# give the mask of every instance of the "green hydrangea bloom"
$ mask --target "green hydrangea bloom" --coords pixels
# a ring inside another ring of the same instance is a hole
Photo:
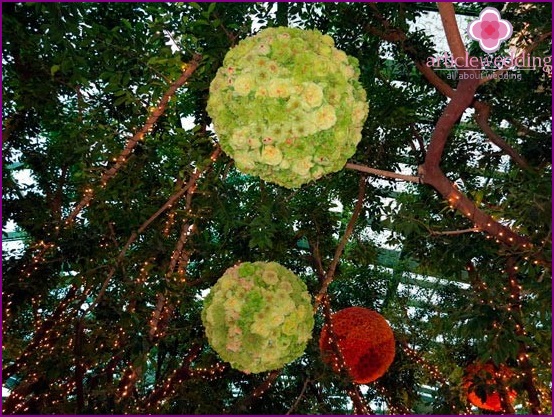
[[[357,59],[335,48],[333,39],[317,31],[281,27],[266,29],[251,37],[244,39],[228,52],[211,85],[207,110],[213,121],[222,149],[235,160],[237,168],[242,171],[288,188],[294,188],[332,172],[338,171],[355,152],[368,111],[366,93],[359,82],[359,67]]]
[[[275,262],[257,262],[253,263],[243,263],[228,269],[213,287],[205,299],[202,312],[202,320],[209,343],[222,359],[230,363],[232,367],[247,373],[257,373],[280,368],[302,355],[310,338],[314,324],[313,310],[310,296],[304,283],[291,271]]]

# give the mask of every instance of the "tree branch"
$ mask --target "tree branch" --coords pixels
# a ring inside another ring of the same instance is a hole
[[[140,235],[157,217],[169,208],[177,201],[187,192],[195,187],[197,181],[200,177],[219,156],[221,152],[221,148],[217,146],[210,156],[210,165],[209,165],[203,169],[196,169],[186,185],[175,193],[167,200],[165,204],[160,207],[152,216],[141,225],[137,231]]]
[[[44,320],[41,326],[35,333],[31,342],[26,347],[18,358],[11,364],[3,368],[2,373],[2,378],[4,381],[17,372],[22,372],[22,367],[28,365],[27,361],[31,355],[49,335],[48,335],[60,319],[65,311],[66,307],[74,300],[77,292],[77,288],[74,284],[68,291],[62,302],[58,305],[56,309],[48,319]]]
[[[512,158],[514,162],[524,169],[528,169],[530,168],[526,160],[521,156],[502,138],[492,129],[488,122],[488,119],[490,115],[490,106],[487,104],[476,100],[473,105],[476,111],[474,118],[481,129],[486,135],[490,141],[501,149]]]
[[[418,144],[420,153],[421,153],[423,161],[425,159],[426,151],[425,146],[424,139],[416,128],[413,123],[409,126]],[[414,152],[417,156],[417,150],[415,147],[415,143],[414,145]],[[413,142],[409,142],[411,143],[413,144]]]
[[[517,361],[519,366],[522,371],[524,389],[527,391],[531,412],[535,415],[543,414],[540,395],[535,383],[534,369],[529,359],[529,356],[525,342],[518,340],[518,357]],[[519,282],[517,275],[518,270],[515,259],[512,257],[507,260],[507,271],[509,279],[509,288],[511,296],[511,310],[515,312],[514,318],[515,324],[515,334],[521,338],[525,338],[526,334],[521,306],[521,292],[522,288]],[[503,399],[506,404],[511,405],[507,398],[507,393],[503,392]]]
[[[217,159],[222,149],[218,145],[210,157],[210,163],[205,167],[201,169],[196,168],[192,176],[186,184],[181,183],[182,188],[175,193],[146,221],[142,224],[136,232],[133,232],[123,248],[120,252],[117,259],[118,263],[122,261],[128,248],[149,225],[166,210],[170,208],[186,193],[186,200],[185,209],[187,212],[191,209],[192,197],[196,188],[197,182],[201,175],[206,172]],[[156,304],[148,324],[149,328],[147,332],[149,342],[153,344],[164,335],[163,331],[167,324],[171,315],[174,310],[174,305],[170,304],[162,291],[156,295]],[[183,251],[184,246],[191,231],[194,225],[184,222],[177,242],[175,248],[172,253],[168,268],[165,277],[166,282],[170,278]],[[124,398],[132,392],[139,378],[140,369],[135,369],[130,365],[123,374],[128,376],[120,388],[120,398]],[[98,295],[87,311],[95,307],[103,296],[108,285],[116,270],[116,266],[112,266],[106,278]],[[147,352],[142,355],[146,356]]]
[[[75,330],[74,347],[73,351],[75,358],[75,383],[76,403],[77,413],[82,415],[85,403],[83,382],[85,374],[85,366],[83,363],[83,348],[82,350],[84,334],[84,325],[82,320],[77,320]]]
[[[416,176],[407,175],[373,168],[367,166],[351,163],[347,163],[344,168],[355,170],[366,173],[387,178],[391,178],[416,183],[421,183],[420,178]]]
[[[465,229],[449,231],[436,231],[429,229],[430,234],[433,235],[458,235],[462,234],[479,232],[480,230],[477,228],[468,228],[470,229]]]
[[[498,243],[502,243],[510,247],[526,249],[533,246],[527,238],[516,233],[509,228],[503,225],[477,207],[474,202],[458,190],[454,184],[437,167],[431,175],[425,174],[425,183],[432,186],[436,190],[446,199],[452,209],[455,209],[474,224],[474,229],[485,232],[492,236]]]
[[[161,386],[157,387],[144,401],[146,411],[154,406],[171,392],[175,384],[189,378],[193,373],[191,366],[192,362],[197,358],[202,349],[201,345],[195,344],[184,359],[184,365],[174,371],[171,376],[168,377],[166,382]]]
[[[484,107],[473,97],[480,81],[469,77],[461,77],[456,89],[452,88],[429,67],[415,58],[416,52],[413,47],[406,42],[407,36],[401,29],[391,27],[390,22],[379,13],[375,5],[370,4],[374,15],[383,23],[384,31],[377,30],[368,25],[364,26],[364,30],[380,37],[385,40],[398,44],[408,55],[414,57],[414,63],[423,76],[440,92],[451,99],[436,125],[425,158],[424,164],[419,167],[419,180],[433,187],[461,213],[473,221],[479,229],[487,232],[501,242],[509,246],[520,246],[526,248],[531,246],[528,239],[517,234],[480,210],[467,196],[461,194],[444,174],[439,167],[445,145],[452,128],[468,106],[473,105],[478,110]],[[442,21],[452,54],[456,57],[465,56],[466,51],[462,41],[456,21],[453,5],[445,3],[438,3]],[[460,75],[468,73],[468,69],[459,68]],[[551,263],[541,258],[538,262],[545,265]],[[498,139],[493,135],[493,139],[502,144]],[[507,146],[501,148],[506,151]]]
[[[362,394],[358,385],[352,384],[352,387],[347,391],[353,403],[353,408],[354,414],[361,415],[373,415],[375,414],[367,404]]]
[[[324,294],[321,298],[325,323],[325,327],[330,341],[330,347],[334,356],[337,360],[333,360],[333,368],[335,372],[348,381],[347,392],[353,403],[353,408],[354,414],[361,414],[363,415],[374,414],[366,402],[358,388],[353,382],[349,371],[347,367],[345,359],[337,338],[332,321],[332,316],[330,303],[328,294]]]
[[[460,34],[456,19],[454,7],[453,3],[447,2],[437,2],[437,5],[448,44],[451,52],[456,63],[457,58],[465,58],[466,53],[466,49]]]
[[[303,397],[305,392],[308,385],[311,381],[310,378],[306,378],[303,385],[300,393],[294,403],[289,409],[286,414],[286,415],[290,415],[295,409],[298,405]]]
[[[508,394],[508,390],[506,388],[506,376],[500,373],[500,367],[493,363],[494,374],[493,379],[495,385],[495,389],[498,391],[500,399],[500,404],[503,412],[511,415],[515,413]],[[482,294],[483,290],[487,290],[487,285],[480,276],[472,261],[469,261],[466,267],[472,288],[476,294]],[[510,302],[509,309],[514,308],[513,302]],[[499,333],[498,331],[494,337],[494,339],[498,337]],[[504,290],[506,290],[505,286]]]
[[[455,91],[452,87],[441,78],[438,75],[432,68],[419,61],[413,61],[416,67],[429,82],[431,84],[442,94],[447,97],[452,97]]]
[[[425,170],[438,169],[442,156],[443,151],[450,133],[452,129],[464,112],[472,103],[478,84],[478,80],[464,77],[459,82],[455,94],[445,108],[434,129],[427,151],[425,161]],[[464,74],[468,71],[460,68],[460,74]]]
[[[210,157],[210,164],[203,169],[204,170],[197,169],[191,177],[185,186],[184,186],[170,197],[155,213],[140,226],[138,230],[132,233],[117,257],[117,264],[118,264],[123,260],[128,249],[136,240],[139,236],[154,220],[183,196],[188,190],[193,188],[200,177],[211,165],[218,157],[222,149],[218,146],[212,153]],[[95,300],[84,313],[85,315],[94,308],[102,298],[109,283],[115,272],[117,265],[114,265],[110,270]]]
[[[200,64],[202,56],[197,54],[185,68],[181,75],[168,89],[164,94],[153,112],[147,119],[142,128],[130,138],[128,140],[123,150],[115,160],[111,168],[104,172],[100,180],[100,185],[103,189],[109,180],[114,177],[119,170],[125,163],[138,142],[142,141],[147,134],[152,131],[159,118],[163,115],[172,96],[176,93],[177,89],[184,85]],[[82,210],[84,208],[89,205],[94,196],[93,188],[89,185],[85,190],[84,195],[81,200],[71,212],[65,221],[66,226],[71,224]]]
[[[159,335],[158,334],[159,329],[158,327],[162,313],[166,305],[166,298],[163,293],[157,293],[157,299],[155,308],[152,312],[152,316],[149,322],[149,328],[148,335],[150,341],[154,341]]]
[[[325,272],[319,250],[319,243],[317,242],[314,244],[310,244],[311,254],[312,252],[312,258],[315,266],[315,270],[318,276],[320,282],[323,282],[325,278]]]
[[[444,174],[439,166],[447,139],[453,127],[465,110],[471,103],[479,80],[470,78],[463,78],[459,82],[456,92],[444,110],[433,132],[424,163],[421,167],[422,177],[422,182],[432,186],[449,202],[450,206],[472,221],[475,226],[495,237],[497,241],[512,246],[525,248],[531,245],[529,240],[517,234],[482,211],[465,195],[458,190],[455,186]],[[466,71],[460,68],[460,73]]]
[[[513,159],[519,165],[523,168],[528,168],[527,162],[499,136],[494,132],[487,122],[490,111],[490,107],[485,103],[475,100],[473,106],[477,113],[475,117],[478,124],[490,141],[500,148]],[[415,66],[426,79],[442,94],[447,97],[453,97],[456,90],[438,76],[436,72],[430,67],[419,61],[414,60]],[[445,16],[446,20],[445,24],[449,27],[454,39],[459,37],[459,31],[455,22],[455,17],[452,16],[452,10],[451,6],[444,3],[439,3],[439,6],[445,9],[441,16]],[[399,43],[406,53],[412,52],[410,48],[405,45],[406,35],[399,36],[399,29],[395,29],[392,35],[384,32],[379,32],[377,35],[391,42]],[[551,32],[541,36],[539,40],[526,50],[527,53],[534,48],[547,37],[551,36]],[[488,111],[487,116],[479,114],[484,111]],[[460,44],[461,40],[458,39],[458,48],[461,52]],[[391,25],[387,22],[386,29]],[[479,83],[485,82],[483,78]],[[373,33],[369,28],[365,28],[369,31]],[[465,46],[462,53],[465,54]],[[461,43],[462,48],[464,43]]]
[[[332,261],[326,273],[320,290],[315,301],[315,309],[320,304],[327,291],[328,287],[334,278],[334,274],[337,266],[348,240],[354,229],[355,224],[358,218],[362,208],[367,184],[366,183],[366,175],[361,175],[359,181],[359,190],[356,204],[349,222],[343,235],[337,247]]]
[[[233,414],[242,414],[246,412],[251,405],[256,399],[260,397],[270,388],[281,373],[282,369],[280,369],[271,371],[265,380],[259,385],[246,397],[245,397],[236,404],[234,408],[239,413],[230,413]]]

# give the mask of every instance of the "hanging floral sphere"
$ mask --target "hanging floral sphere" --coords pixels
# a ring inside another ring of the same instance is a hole
[[[244,172],[289,188],[294,188],[332,172],[339,171],[354,153],[361,138],[361,130],[368,113],[367,95],[358,80],[359,68],[357,59],[335,48],[333,39],[317,31],[283,27],[266,29],[251,37],[244,39],[229,51],[211,84],[207,110],[212,119],[222,149],[233,158],[238,169]]]
[[[491,387],[495,384],[494,379],[495,369],[492,363],[476,363],[467,367],[463,381],[463,385],[467,392],[467,396],[470,403],[481,409],[497,412],[502,411],[502,406],[500,394],[496,391],[490,391],[486,388]],[[505,365],[501,365],[496,372],[503,378],[508,378],[513,374]],[[517,398],[517,392],[510,388],[507,393],[509,402],[511,403]]]
[[[339,311],[331,316],[331,325],[347,369],[353,381],[360,384],[372,382],[384,374],[393,361],[395,354],[395,342],[392,330],[385,319],[375,311],[359,307],[351,307]],[[331,334],[327,325],[325,325],[320,335],[319,346],[324,361],[332,366],[335,371],[339,371],[339,360],[333,348]]]
[[[302,355],[310,338],[314,323],[313,311],[310,296],[304,283],[291,271],[275,262],[246,262],[228,269],[212,288],[203,303],[202,320],[209,343],[222,359],[230,363],[232,367],[247,373],[257,373],[280,368]]]

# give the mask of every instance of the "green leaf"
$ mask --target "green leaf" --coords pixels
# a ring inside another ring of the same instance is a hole
[[[59,65],[55,64],[57,65],[52,65],[50,71],[51,75],[54,76],[60,69],[60,65]]]

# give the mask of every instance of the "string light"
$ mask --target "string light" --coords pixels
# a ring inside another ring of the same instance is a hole
[[[403,345],[402,348],[403,351],[411,361],[415,362],[419,367],[425,370],[427,374],[431,376],[432,379],[439,382],[444,385],[447,385],[447,380],[442,374],[436,366],[431,364],[425,359],[415,350],[406,345]]]
[[[154,390],[147,398],[143,399],[146,410],[152,409],[160,402],[172,396],[176,395],[177,391],[177,386],[182,384],[186,380],[192,378],[202,379],[207,382],[213,381],[221,377],[228,368],[226,364],[217,363],[207,367],[192,368],[190,364],[197,356],[199,352],[199,348],[197,346],[190,349],[185,355],[187,364],[180,368],[174,370],[166,379],[164,384]]]
[[[330,360],[332,369],[339,374],[351,381],[351,376],[348,370],[348,366],[341,350],[338,344],[334,324],[332,319],[330,303],[328,294],[318,294],[319,298],[319,302],[317,305],[321,306],[324,315],[327,337],[324,343],[332,349],[333,354],[328,356],[328,360]],[[347,393],[355,405],[354,410],[355,414],[370,414],[370,409],[366,402],[361,395],[356,387],[354,386],[347,389]],[[321,337],[325,337],[322,332]],[[320,337],[320,346],[322,340]]]
[[[194,231],[194,224],[184,227],[184,232],[182,237],[178,242],[181,246],[174,251],[174,255],[171,267],[172,271],[178,261],[184,276],[184,269],[190,257],[190,253],[181,249],[185,242],[187,237]],[[129,399],[133,388],[137,380],[137,373],[131,368],[124,370],[120,391],[120,399]],[[154,343],[165,335],[160,326],[160,322],[168,319],[173,309],[172,305],[167,305],[162,310],[161,315],[155,320],[151,320],[150,324]],[[121,326],[116,331],[117,337],[112,338],[112,351],[126,350],[126,332]],[[146,282],[152,265],[153,257],[143,263],[138,270],[138,275],[135,282],[140,285]],[[200,369],[195,372],[193,376],[199,376],[203,378],[216,378],[218,374],[222,372],[223,367],[219,364],[209,369]],[[108,373],[114,373],[117,362],[115,356],[112,360],[112,365],[106,368]],[[103,343],[96,347],[95,352],[104,349],[108,346]],[[212,161],[216,158],[219,153],[218,148],[212,155]],[[196,187],[191,187],[190,196],[194,191]],[[169,392],[175,394],[175,389]],[[178,382],[183,381],[180,378]],[[99,366],[97,364],[92,366]]]
[[[168,217],[164,227],[163,232],[162,232],[165,237],[169,237],[170,231],[173,226],[175,222],[175,210],[174,212],[173,210],[168,213]]]

